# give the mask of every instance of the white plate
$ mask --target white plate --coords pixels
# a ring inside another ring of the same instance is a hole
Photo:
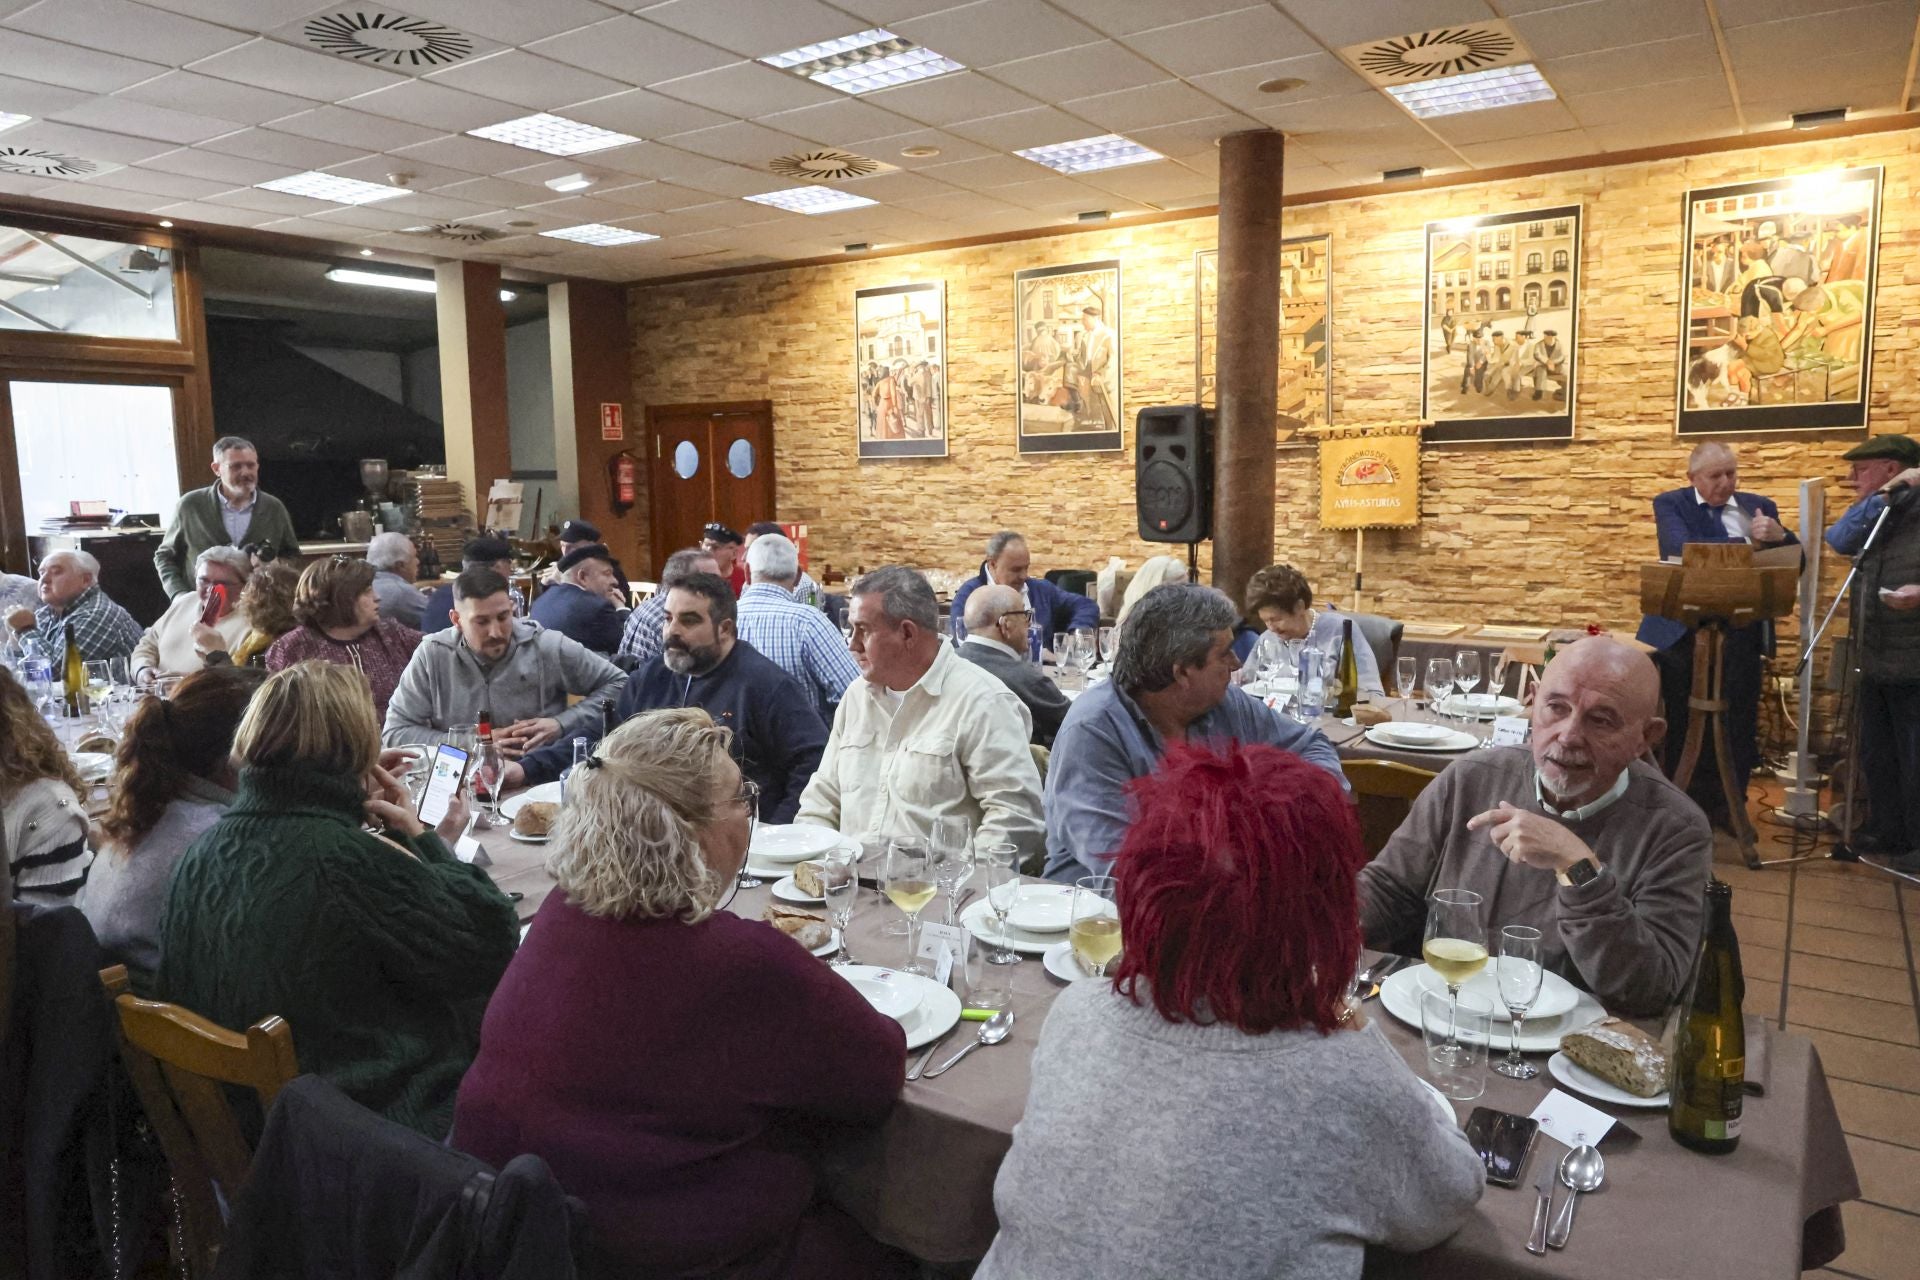
[[[1047,949],[1043,957],[1043,964],[1047,972],[1054,977],[1069,983],[1093,977],[1083,969],[1072,953],[1071,942],[1062,941]]]
[[[1578,1001],[1580,992],[1574,985],[1551,971],[1543,971],[1541,989],[1534,1005],[1529,1011],[1527,1019],[1556,1017],[1573,1008]],[[1496,969],[1498,958],[1493,956],[1483,969],[1461,986],[1462,993],[1474,995],[1491,1003],[1497,1017],[1510,1016],[1504,1001],[1499,995]],[[1446,985],[1443,979],[1426,964],[1417,964],[1402,970],[1400,974],[1415,975],[1423,990],[1445,994]]]
[[[754,831],[749,853],[757,862],[787,864],[813,859],[837,847],[841,841],[841,835],[831,828],[810,824],[774,825],[762,824]]]
[[[1497,716],[1522,714],[1523,706],[1519,699],[1507,696],[1487,693],[1471,693],[1462,695],[1458,694],[1442,700],[1438,709],[1445,714],[1464,716],[1490,720]]]
[[[830,937],[827,943],[810,950],[814,956],[824,958],[832,955],[840,948],[841,936],[839,929],[830,929]]]
[[[846,979],[876,1010],[904,1023],[923,1001],[924,993],[917,985],[903,980],[911,976],[893,970],[881,969],[870,973],[842,974]]]
[[[1452,736],[1457,732],[1445,726],[1423,722],[1405,722],[1391,721],[1371,727],[1380,738],[1388,740],[1394,745],[1422,746],[1435,744]]]
[[[1650,1098],[1632,1094],[1602,1079],[1575,1063],[1562,1052],[1556,1052],[1547,1060],[1550,1073],[1570,1089],[1594,1100],[1624,1107],[1646,1109],[1666,1109],[1670,1103],[1669,1095],[1665,1092]]]
[[[799,889],[793,875],[787,875],[772,885],[771,892],[773,897],[784,902],[803,905],[823,905],[824,898],[809,896]]]
[[[1459,1122],[1451,1101],[1433,1085],[1423,1078],[1416,1076],[1416,1081],[1425,1089],[1430,1100],[1435,1105],[1436,1113],[1455,1128],[1459,1128]]]
[[[105,779],[113,770],[114,758],[111,754],[95,752],[75,752],[70,756],[76,768],[84,781],[97,781]]]
[[[1477,746],[1480,740],[1470,733],[1449,731],[1449,736],[1437,742],[1429,744],[1407,741],[1380,735],[1377,731],[1384,726],[1375,726],[1366,730],[1366,738],[1377,745],[1398,750],[1447,753],[1471,749]]]
[[[834,970],[850,981],[856,977],[892,971],[901,982],[917,985],[921,991],[921,999],[917,1007],[902,1023],[906,1036],[906,1047],[909,1051],[922,1048],[944,1035],[958,1024],[963,1007],[959,995],[929,979],[892,970],[882,970],[874,966],[848,965]]]
[[[1069,885],[1037,884],[1022,887],[1008,915],[1009,925],[1034,934],[1058,934],[1066,931],[1070,926],[1074,887]]]
[[[1589,993],[1579,992],[1577,1003],[1565,1013],[1552,1018],[1530,1018],[1523,1022],[1519,1046],[1526,1053],[1552,1053],[1557,1051],[1561,1037],[1568,1033],[1588,1026],[1606,1016],[1604,1008]],[[1381,985],[1380,1003],[1389,1014],[1418,1031],[1421,1027],[1418,979],[1409,968],[1389,976]],[[1510,1023],[1497,1019],[1491,1035],[1490,1052],[1505,1052],[1510,1046]],[[1481,1043],[1479,1036],[1466,1036],[1470,1043]]]
[[[500,807],[501,815],[511,818],[515,817],[526,804],[538,801],[558,804],[562,799],[561,784],[557,781],[537,785],[518,793],[503,800]]]
[[[513,841],[524,843],[543,844],[549,841],[550,835],[526,835],[510,828],[508,834]]]
[[[961,911],[959,919],[975,937],[991,944],[1006,946],[1024,955],[1041,956],[1051,947],[1060,941],[1057,934],[1035,933],[1013,926],[1010,921],[1004,937],[999,931],[988,900],[984,896],[974,901]]]

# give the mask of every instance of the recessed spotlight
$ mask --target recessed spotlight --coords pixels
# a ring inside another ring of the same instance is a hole
[[[614,246],[659,239],[657,235],[636,230],[597,223],[588,223],[538,233],[545,237],[562,239],[597,246]]]
[[[1424,167],[1415,165],[1385,171],[1381,174],[1383,181],[1393,181],[1423,178],[1425,172]]]
[[[1261,82],[1257,86],[1257,91],[1266,94],[1284,94],[1304,87],[1307,82],[1303,79],[1295,77],[1278,77]]]
[[[876,204],[874,200],[821,185],[814,185],[744,197],[748,201],[807,215],[825,214]]]
[[[901,149],[900,155],[909,158],[926,158],[937,157],[942,153],[939,147],[928,145],[917,145]]]
[[[1065,174],[1083,173],[1160,160],[1164,158],[1161,154],[1119,135],[1111,134],[1015,151],[1014,154]]]
[[[335,174],[311,171],[256,184],[257,188],[339,204],[360,205],[410,194],[405,188],[365,182]]]
[[[1409,84],[1385,86],[1385,90],[1416,117],[1431,118],[1553,99],[1556,95],[1531,63],[1522,63]]]
[[[638,137],[605,129],[546,113],[531,115],[467,131],[469,135],[560,156],[570,156],[598,151],[641,141]]]
[[[1792,127],[1797,130],[1810,130],[1824,125],[1845,122],[1848,118],[1850,109],[1846,107],[1794,113],[1791,118]]]
[[[362,257],[370,257],[374,256],[374,250],[370,248],[362,248],[359,252]]]
[[[582,173],[575,173],[545,181],[544,185],[557,193],[569,193],[584,190],[592,186],[596,180]]]
[[[1111,210],[1092,210],[1078,213],[1075,219],[1079,222],[1095,222],[1108,220],[1113,216]]]
[[[870,30],[761,58],[760,62],[852,95],[921,80],[964,69],[960,63],[883,29]]]
[[[157,225],[162,228],[171,228],[174,226],[174,222],[169,219],[160,219]]]
[[[0,131],[13,128],[30,120],[31,116],[0,111]]]

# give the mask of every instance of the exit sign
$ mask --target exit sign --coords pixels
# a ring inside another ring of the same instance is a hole
[[[600,406],[602,441],[624,441],[623,404],[602,402]]]

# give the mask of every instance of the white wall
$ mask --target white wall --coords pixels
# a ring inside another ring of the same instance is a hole
[[[298,351],[391,400],[404,403],[402,369],[403,357],[395,353],[373,350],[313,347],[295,347]]]

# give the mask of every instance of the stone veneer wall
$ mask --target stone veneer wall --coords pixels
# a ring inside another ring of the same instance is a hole
[[[1685,190],[1854,165],[1885,165],[1869,429],[1920,432],[1920,154],[1920,133],[1904,131],[1573,172],[1287,209],[1287,235],[1332,233],[1335,425],[1415,417],[1419,409],[1423,223],[1433,219],[1580,202],[1585,216],[1575,440],[1545,445],[1430,446],[1425,452],[1422,528],[1368,534],[1365,561],[1369,608],[1401,618],[1605,624],[1630,630],[1637,621],[1638,564],[1655,556],[1651,497],[1682,482],[1691,441],[1673,435]],[[635,418],[651,403],[770,399],[774,405],[779,519],[810,523],[812,560],[843,571],[895,561],[958,570],[975,567],[983,539],[1003,525],[1026,531],[1039,568],[1098,565],[1113,554],[1135,563],[1158,550],[1135,540],[1131,453],[1020,456],[1015,447],[1011,277],[1017,269],[1107,258],[1121,259],[1124,411],[1194,398],[1194,251],[1216,245],[1215,219],[1209,217],[936,252],[631,289]],[[857,288],[935,278],[946,280],[951,452],[946,459],[859,462],[854,454],[852,296]],[[1275,555],[1301,567],[1322,593],[1346,599],[1355,539],[1318,529],[1314,454],[1309,446],[1281,453]],[[1797,482],[1826,478],[1830,520],[1851,500],[1839,456],[1858,436],[1728,437],[1741,456],[1741,487],[1776,498],[1788,527],[1797,527]],[[1829,594],[1845,571],[1830,556]]]

